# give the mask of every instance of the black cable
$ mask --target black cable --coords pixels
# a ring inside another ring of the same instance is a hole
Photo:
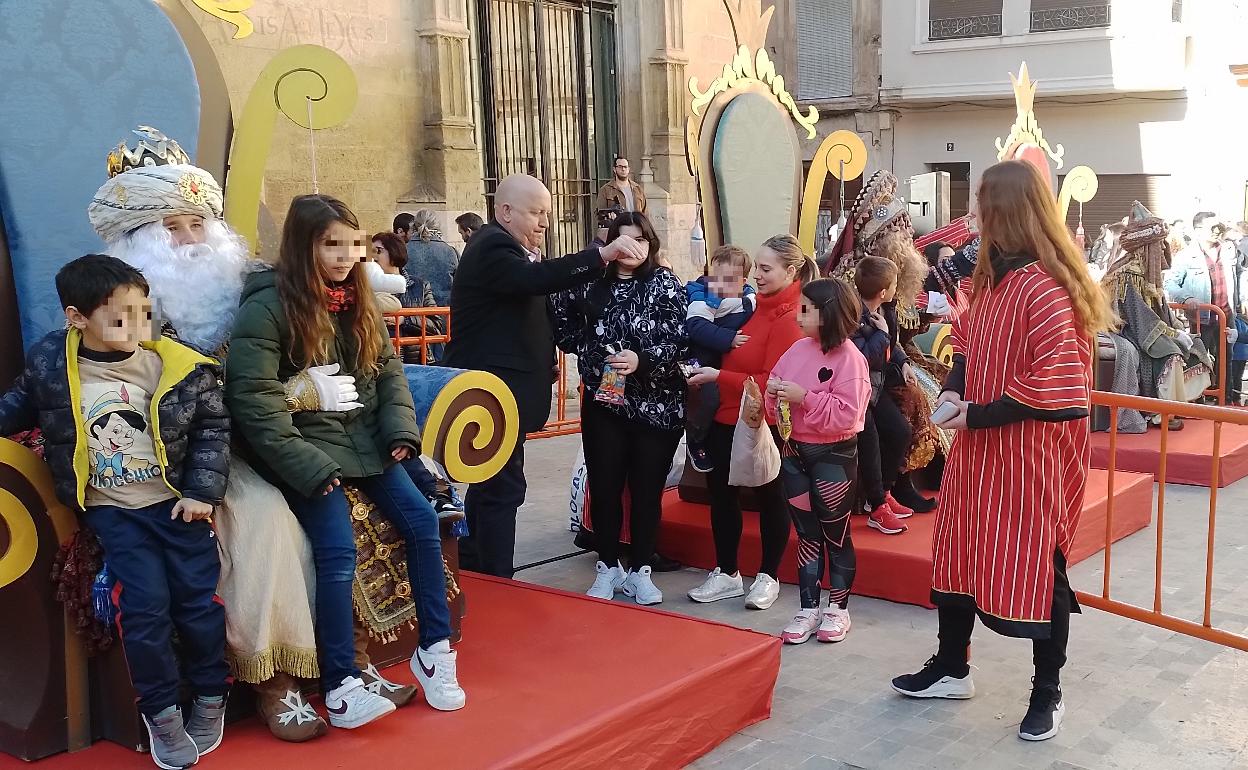
[[[592,552],[588,549],[584,549],[520,566],[515,568],[514,572],[519,572],[528,569],[533,568],[579,556]]]

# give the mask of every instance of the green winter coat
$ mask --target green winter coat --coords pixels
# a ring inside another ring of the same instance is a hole
[[[334,315],[337,331],[326,360],[317,364],[341,364],[340,374],[354,375],[361,408],[346,412],[290,412],[285,401],[284,382],[305,368],[289,359],[290,330],[276,285],[276,273],[271,270],[251,274],[247,279],[231,336],[226,373],[226,398],[235,426],[235,435],[243,441],[262,471],[308,498],[317,494],[335,478],[359,478],[380,475],[392,462],[391,451],[399,445],[419,450],[420,437],[412,399],[401,363],[395,356],[383,323],[378,324],[377,334],[384,339],[379,360],[380,368],[375,374],[356,370],[351,364],[355,359],[355,344],[349,329]]]

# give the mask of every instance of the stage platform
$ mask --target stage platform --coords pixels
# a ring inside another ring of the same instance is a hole
[[[854,594],[929,607],[932,570],[931,542],[936,513],[914,515],[906,520],[910,530],[901,535],[887,536],[867,526],[867,516],[854,516],[851,526],[857,557],[857,570],[854,586]],[[706,569],[714,569],[714,552],[707,506],[680,500],[676,489],[665,492],[659,548],[663,554],[691,566]],[[1148,526],[1152,520],[1153,481],[1147,474],[1115,472],[1114,540],[1118,540]],[[1090,471],[1084,507],[1070,562],[1074,564],[1102,550],[1105,540],[1105,521],[1108,496],[1108,472],[1094,469]],[[756,569],[761,553],[756,511],[746,511],[739,561],[744,570]],[[796,536],[794,532],[778,577],[783,583],[796,583]]]
[[[1174,483],[1210,487],[1212,478],[1214,423],[1203,420],[1188,419],[1183,430],[1168,432],[1167,483]],[[1160,429],[1151,429],[1143,434],[1118,434],[1116,469],[1157,475],[1160,468]],[[1217,486],[1226,487],[1248,475],[1248,426],[1223,424]],[[1110,434],[1104,432],[1092,433],[1092,468],[1108,467]]]
[[[744,727],[768,718],[780,663],[779,638],[655,610],[465,573],[460,581],[469,602],[460,650],[460,679],[468,694],[468,707],[457,713],[437,713],[418,700],[393,715],[356,731],[332,730],[329,736],[301,745],[274,740],[255,718],[228,727],[223,745],[197,766],[247,770],[343,768],[455,768],[682,767]],[[149,757],[103,741],[80,753],[57,755],[32,764],[40,770],[106,770],[154,767]],[[385,671],[395,681],[413,681],[405,663]],[[33,766],[0,754],[0,770]]]

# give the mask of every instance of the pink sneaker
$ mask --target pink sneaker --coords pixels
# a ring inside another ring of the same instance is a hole
[[[820,625],[820,613],[818,609],[801,609],[787,626],[782,630],[781,637],[782,641],[787,644],[800,644],[805,642],[816,632]]]
[[[908,528],[889,507],[886,503],[872,511],[868,521],[868,525],[884,534],[893,535],[905,532]]]
[[[899,519],[903,519],[908,518],[914,514],[915,510],[904,505],[898,502],[890,492],[886,496],[885,504],[893,513]]]
[[[822,620],[815,636],[819,642],[832,643],[839,642],[845,639],[851,627],[851,620],[847,609],[842,609],[838,607],[829,607],[822,614]]]

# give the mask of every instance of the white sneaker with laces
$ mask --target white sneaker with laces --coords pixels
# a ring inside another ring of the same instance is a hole
[[[438,711],[455,711],[463,708],[466,703],[466,694],[457,681],[457,653],[450,646],[449,641],[444,640],[434,644],[428,649],[417,648],[411,659],[410,665],[429,705]]]
[[[635,571],[629,571],[623,585],[623,593],[627,596],[635,598],[638,604],[645,606],[658,604],[663,601],[663,594],[652,581],[652,566],[646,565]]]
[[[846,638],[851,626],[851,622],[848,610],[833,606],[826,609],[822,614],[822,619],[817,632],[817,641],[830,643],[839,642]]]
[[[717,567],[702,585],[689,591],[687,596],[694,601],[701,603],[708,603],[730,598],[743,596],[745,592],[742,579],[739,572],[731,576],[723,573],[721,569]]]
[[[618,562],[615,566],[608,568],[604,562],[599,561],[595,564],[597,574],[593,584],[587,593],[590,597],[608,600],[613,599],[615,593],[621,590],[625,583],[626,573]]]
[[[778,581],[764,573],[758,573],[745,600],[745,606],[751,609],[766,610],[778,599],[780,587]]]
[[[782,630],[781,638],[785,644],[800,644],[806,642],[816,631],[820,625],[820,611],[816,608],[799,610],[791,622]]]
[[[330,723],[335,727],[346,729],[355,729],[395,711],[395,705],[387,699],[369,692],[359,677],[348,677],[343,680],[341,685],[327,694],[324,700]]]

